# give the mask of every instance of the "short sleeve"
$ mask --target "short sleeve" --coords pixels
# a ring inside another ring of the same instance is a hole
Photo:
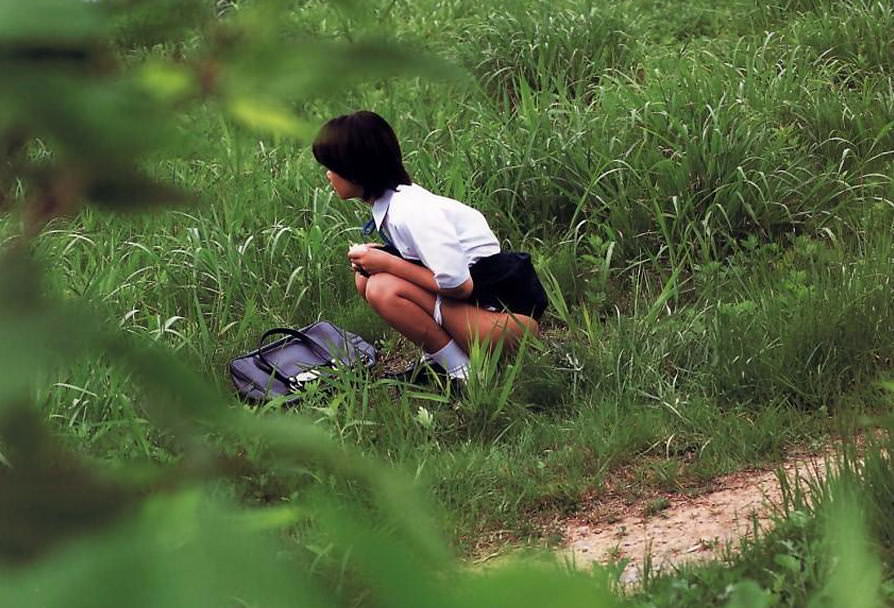
[[[447,289],[458,287],[470,278],[468,259],[461,244],[455,228],[442,209],[434,205],[422,212],[410,214],[405,218],[402,226],[398,227],[402,239],[413,247],[424,265],[434,273],[434,278],[440,288]]]

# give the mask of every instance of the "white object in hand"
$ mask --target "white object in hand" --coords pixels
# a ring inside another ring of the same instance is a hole
[[[355,244],[350,247],[348,251],[349,255],[355,255],[359,254],[364,253],[368,250],[369,246],[362,244]]]

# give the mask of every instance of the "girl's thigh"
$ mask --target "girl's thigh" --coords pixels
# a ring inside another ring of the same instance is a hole
[[[398,297],[414,303],[424,310],[428,315],[433,316],[436,297],[433,293],[411,282],[387,273],[377,273],[363,280],[363,297],[372,304],[377,303],[385,306],[390,299]],[[358,291],[362,288],[358,278],[357,283]]]
[[[530,316],[489,311],[465,302],[444,298],[442,304],[443,328],[468,352],[471,342],[478,340],[490,349],[501,341],[510,349],[515,347],[525,332],[536,336],[540,328],[538,322]]]
[[[536,335],[540,327],[537,321],[528,316],[489,311],[463,301],[443,297],[441,307],[443,322],[442,328],[467,352],[472,341],[477,339],[487,346],[492,347],[498,342],[504,341],[511,349],[526,332]],[[435,298],[434,294],[413,283],[386,273],[378,273],[363,282],[364,294],[368,301],[378,300],[385,301],[391,297],[400,297],[412,301],[429,315],[434,316]],[[358,278],[358,292],[361,286]]]

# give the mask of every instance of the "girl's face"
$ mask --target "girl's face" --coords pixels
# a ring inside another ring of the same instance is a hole
[[[354,198],[358,198],[362,196],[362,189],[359,185],[344,178],[332,170],[326,170],[326,176],[337,196],[343,200]]]

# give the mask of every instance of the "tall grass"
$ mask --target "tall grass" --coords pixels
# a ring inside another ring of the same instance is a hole
[[[505,109],[511,108],[519,99],[525,89],[550,92],[573,98],[580,98],[595,86],[605,72],[627,68],[635,62],[635,43],[623,16],[594,3],[566,2],[548,5],[524,1],[511,7],[483,12],[479,20],[462,31],[462,38],[475,41],[464,55],[464,61],[478,76],[482,86]]]
[[[892,358],[891,344],[886,338],[886,327],[892,322],[890,248],[872,249],[863,260],[853,263],[834,263],[835,254],[822,245],[800,241],[794,255],[806,256],[807,266],[801,270],[784,269],[781,274],[768,273],[762,290],[752,283],[748,288],[753,297],[721,306],[715,318],[711,343],[719,349],[712,353],[714,383],[721,395],[736,402],[753,401],[760,403],[772,398],[784,397],[800,407],[815,408],[831,404],[851,387],[871,382],[878,365]]]

